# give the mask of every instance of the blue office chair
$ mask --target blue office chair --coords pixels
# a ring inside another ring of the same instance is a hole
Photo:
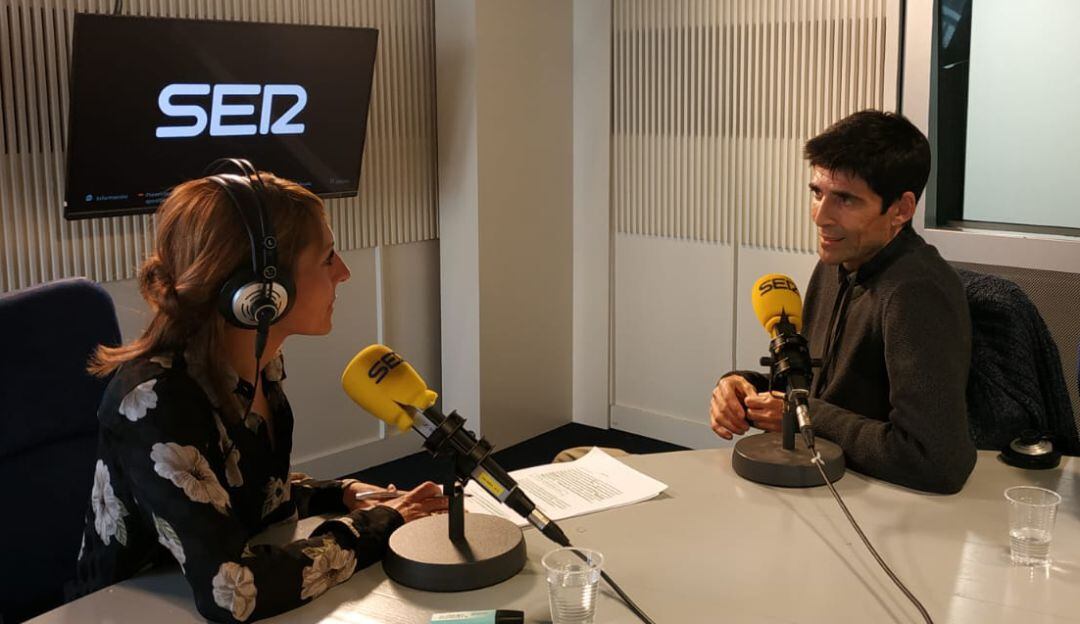
[[[1039,311],[1022,289],[1003,277],[958,269],[968,300],[972,322],[972,361],[967,390],[970,429],[977,448],[1000,450],[1027,429],[1049,434],[1060,451],[1071,456],[1080,452],[1080,443],[1058,349]]]
[[[19,622],[63,603],[63,583],[75,577],[75,565],[91,488],[97,444],[97,407],[108,381],[90,376],[85,369],[90,356],[98,344],[117,345],[121,339],[113,301],[102,287],[88,280],[80,278],[58,281],[0,297],[0,471],[4,484],[4,513],[0,514],[0,534],[4,543],[0,566],[0,623]]]

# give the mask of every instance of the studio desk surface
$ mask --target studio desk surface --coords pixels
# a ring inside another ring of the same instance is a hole
[[[656,500],[560,522],[575,545],[597,549],[605,555],[605,568],[657,623],[722,622],[921,622],[921,617],[873,560],[826,488],[784,489],[752,484],[736,476],[731,467],[731,448],[625,457],[622,461],[670,485]],[[921,494],[848,471],[836,487],[881,555],[939,623],[1043,623],[1080,622],[1080,460],[1065,457],[1059,469],[1029,472],[1008,466],[985,450],[962,493],[949,496]],[[426,623],[435,612],[505,608],[524,610],[527,622],[551,622],[541,557],[554,546],[533,529],[527,529],[528,563],[514,578],[483,590],[444,594],[409,589],[388,580],[379,564],[371,566],[304,607],[263,622]],[[36,624],[148,622],[155,624],[200,621],[188,585],[176,568],[145,574],[82,598],[33,620]],[[1053,564],[1047,568],[1017,567],[1009,562],[1005,487],[1030,483],[1056,490],[1062,497],[1052,544]],[[637,621],[608,587],[602,585],[596,620],[599,624]],[[312,519],[282,530],[303,534],[318,522]],[[269,538],[283,540],[292,534],[280,533]]]

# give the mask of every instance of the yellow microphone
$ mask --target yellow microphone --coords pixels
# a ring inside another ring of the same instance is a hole
[[[360,351],[347,365],[342,375],[342,386],[350,398],[375,417],[402,430],[413,428],[425,439],[424,447],[435,456],[451,455],[457,477],[463,481],[472,479],[492,496],[518,513],[547,536],[561,545],[568,546],[569,542],[562,530],[535,505],[514,480],[491,456],[492,445],[464,428],[464,419],[455,412],[445,415],[434,407],[438,395],[430,389],[411,365],[387,346],[376,343]]]
[[[784,318],[793,325],[795,333],[801,331],[802,325],[802,303],[798,288],[794,281],[789,276],[773,273],[762,276],[754,283],[751,294],[751,302],[754,310],[759,320],[768,332],[775,337],[777,330],[776,325]]]
[[[414,418],[403,406],[411,406],[421,412],[433,406],[438,398],[438,394],[427,388],[426,384],[413,367],[387,346],[375,343],[360,351],[347,365],[342,375],[342,386],[350,398],[375,417],[403,431],[413,427]]]
[[[771,364],[773,375],[785,379],[787,387],[786,399],[794,405],[797,423],[806,440],[808,446],[812,451],[815,446],[808,405],[813,373],[813,362],[810,356],[806,339],[799,333],[802,326],[802,301],[796,284],[789,276],[772,273],[760,277],[754,284],[751,294],[751,302],[758,319],[773,339],[770,344]]]

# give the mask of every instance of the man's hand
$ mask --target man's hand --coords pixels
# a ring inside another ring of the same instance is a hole
[[[755,427],[767,431],[781,432],[784,403],[783,393],[775,392],[760,393],[748,396],[745,400],[747,415]]]
[[[720,380],[712,393],[710,412],[711,427],[716,434],[729,441],[733,436],[746,433],[751,425],[769,431],[780,431],[783,406],[783,400],[774,393],[758,393],[755,387],[743,377],[738,375],[730,375]]]
[[[712,393],[710,408],[711,427],[716,434],[724,439],[731,440],[734,434],[744,434],[750,427],[745,418],[746,414],[744,404],[745,400],[748,396],[755,395],[757,391],[745,378],[739,375],[730,375],[719,380]]]

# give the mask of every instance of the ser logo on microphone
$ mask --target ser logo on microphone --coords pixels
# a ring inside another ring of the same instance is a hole
[[[403,362],[403,359],[393,351],[387,353],[374,362],[369,369],[368,374],[369,378],[375,379],[375,383],[378,384],[395,368]]]
[[[768,280],[762,281],[758,286],[758,295],[763,295],[773,290],[786,290],[791,291],[798,295],[799,293],[797,286],[794,281],[786,277],[778,277]]]
[[[304,134],[306,124],[293,122],[304,109],[308,98],[306,89],[299,84],[201,84],[175,83],[166,85],[160,92],[157,101],[158,107],[165,116],[175,119],[191,119],[190,125],[157,126],[154,134],[158,138],[181,138],[198,136],[209,128],[209,136],[290,135]],[[276,119],[272,120],[273,104],[275,99],[292,99],[292,106]],[[173,99],[211,95],[209,110],[197,102],[178,103]],[[225,118],[243,119],[257,123],[224,123]],[[236,101],[242,97],[248,97],[248,101]],[[257,113],[254,97],[260,107]]]

